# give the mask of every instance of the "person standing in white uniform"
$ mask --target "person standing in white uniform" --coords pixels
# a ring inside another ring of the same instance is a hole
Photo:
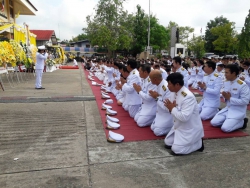
[[[156,100],[151,96],[150,97],[149,91],[152,90],[156,90],[156,85],[153,85],[149,77],[149,73],[151,72],[151,68],[150,65],[145,64],[141,64],[139,68],[139,74],[142,79],[142,84],[141,86],[136,84],[133,85],[137,93],[139,93],[139,94],[142,99],[142,105],[141,107],[135,116],[134,120],[136,121],[138,126],[141,127],[150,126],[153,122],[155,118],[156,114],[156,110],[157,104]]]
[[[170,91],[175,93],[174,97],[171,98],[164,101],[165,106],[166,106],[172,115],[174,119],[174,124],[172,128],[164,140],[166,149],[171,149],[173,155],[178,154],[188,154],[195,151],[203,151],[204,147],[202,138],[204,137],[204,132],[202,123],[199,114],[199,110],[196,99],[192,92],[184,86],[183,76],[179,73],[173,73],[168,76],[167,80],[168,84],[168,87]]]
[[[231,132],[238,129],[244,129],[247,127],[248,119],[246,118],[246,114],[247,106],[249,102],[250,98],[250,92],[249,88],[246,83],[238,78],[239,72],[239,67],[234,64],[230,64],[225,66],[225,76],[227,80],[224,84],[222,95],[224,98],[226,102],[226,107],[219,111],[211,121],[211,125],[215,127],[221,127],[222,132]]]
[[[38,52],[36,54],[36,66],[35,64],[36,70],[35,69],[36,74],[36,78],[35,89],[46,89],[42,87],[42,78],[44,67],[45,61],[47,58],[48,54],[46,53],[45,52],[45,48],[46,50],[45,46],[39,46],[38,48]]]

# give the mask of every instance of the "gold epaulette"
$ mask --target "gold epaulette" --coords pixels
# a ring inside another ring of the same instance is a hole
[[[165,92],[166,91],[166,87],[163,85],[162,84],[162,88]]]
[[[185,98],[187,95],[183,90],[181,93]]]
[[[244,83],[239,79],[238,81],[237,79],[237,83],[241,85]]]

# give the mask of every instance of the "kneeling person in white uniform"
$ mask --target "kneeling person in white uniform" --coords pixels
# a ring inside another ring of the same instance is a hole
[[[249,88],[246,83],[238,78],[239,73],[239,69],[237,65],[233,64],[230,64],[225,67],[225,76],[227,80],[224,84],[222,95],[224,98],[226,102],[226,107],[219,111],[211,121],[212,126],[217,127],[221,127],[222,132],[231,132],[238,129],[245,129],[247,126],[248,119],[246,118],[246,114],[247,106],[249,102],[250,98],[250,92]]]
[[[174,125],[168,134],[165,139],[165,144],[167,148],[172,150],[173,154],[188,154],[195,151],[203,151],[204,147],[202,139],[204,136],[204,132],[202,123],[199,114],[199,110],[197,102],[195,97],[191,91],[184,86],[183,76],[179,73],[171,73],[167,79],[168,83],[168,87],[171,92],[175,92],[175,96],[169,100],[165,100],[165,105],[173,116],[174,120]]]
[[[212,119],[216,114],[220,105],[220,92],[223,82],[222,84],[222,79],[215,71],[216,66],[215,62],[211,61],[209,61],[205,63],[204,67],[204,71],[206,74],[203,78],[202,82],[198,82],[199,89],[203,92],[203,99],[200,101],[199,106],[199,110],[201,119],[204,120]]]
[[[125,99],[123,103],[123,108],[129,112],[130,117],[134,118],[136,114],[141,106],[141,98],[134,88],[133,85],[135,83],[139,85],[141,84],[141,78],[140,78],[138,70],[136,69],[137,67],[137,63],[135,60],[131,59],[127,61],[127,70],[130,72],[128,78],[127,76],[127,80],[125,80],[121,78],[121,83],[123,84],[122,89],[122,91],[124,91],[126,95]]]
[[[149,73],[151,72],[151,68],[150,65],[145,64],[141,64],[139,68],[139,74],[142,79],[142,82],[141,86],[136,84],[133,85],[135,90],[137,91],[142,99],[142,105],[141,107],[135,116],[134,120],[136,121],[138,126],[141,127],[150,126],[153,122],[155,118],[156,114],[156,110],[157,104],[156,100],[151,96],[150,97],[149,91],[152,90],[156,90],[156,85],[153,85],[149,77]]]
[[[169,111],[164,105],[164,101],[174,94],[170,92],[168,88],[168,84],[167,81],[162,78],[162,73],[158,70],[154,70],[150,72],[150,77],[152,84],[153,84],[157,86],[156,91],[152,90],[149,90],[149,94],[157,101],[157,108],[156,115],[155,119],[151,125],[151,129],[154,133],[156,136],[160,136],[167,135],[167,134],[171,129],[174,123],[173,122],[173,118]]]

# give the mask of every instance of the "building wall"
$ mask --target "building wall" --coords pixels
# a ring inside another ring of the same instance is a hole
[[[91,48],[90,42],[88,41],[84,42],[79,42],[75,43],[73,47],[78,47],[87,48]]]

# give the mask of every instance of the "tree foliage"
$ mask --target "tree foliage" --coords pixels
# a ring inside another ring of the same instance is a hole
[[[197,58],[202,58],[204,56],[205,52],[205,41],[201,38],[203,37],[199,36],[197,37],[193,37],[189,42],[188,47],[189,45],[189,50],[193,52],[193,53],[196,57]]]
[[[210,33],[211,31],[211,34],[217,38],[217,39],[212,42],[216,51],[221,52],[225,54],[228,54],[233,53],[236,48],[236,45],[235,45],[237,41],[236,34],[235,30],[234,23],[230,22],[231,23],[228,23],[211,28]]]
[[[223,25],[229,23],[229,20],[228,19],[223,17],[224,16],[219,16],[221,17],[217,17],[213,20],[209,20],[211,21],[207,23],[207,25],[205,33],[205,39],[206,43],[205,44],[205,48],[207,52],[216,52],[215,48],[213,44],[214,41],[217,40],[218,36],[216,36],[211,33],[211,29],[215,27]]]
[[[88,27],[83,29],[87,33],[92,44],[108,48],[109,53],[120,48],[121,49],[129,49],[131,42],[131,34],[123,24],[123,19],[127,16],[127,12],[123,11],[123,5],[124,0],[99,0],[96,10],[96,14],[93,19],[89,16],[85,17],[88,25]]]
[[[147,45],[147,36],[148,32],[147,31],[148,23],[146,19],[146,15],[144,10],[142,9],[140,5],[137,5],[137,11],[135,15],[134,15],[132,19],[133,19],[132,24],[133,22],[133,32],[132,30],[133,36],[132,50],[134,57],[137,53],[138,54],[144,50]]]
[[[239,46],[238,44],[239,48],[238,50],[239,52],[239,56],[242,58],[249,58],[250,56],[250,11],[249,9],[249,13],[246,18],[245,21],[244,28],[243,26],[242,31],[239,37]]]

